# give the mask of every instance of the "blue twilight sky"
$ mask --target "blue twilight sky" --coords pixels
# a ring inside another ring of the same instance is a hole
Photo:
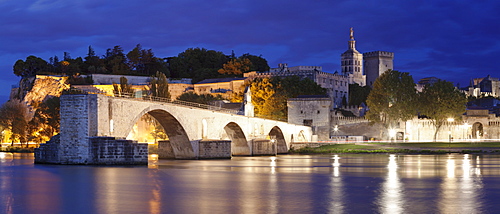
[[[0,103],[6,101],[11,87],[20,80],[12,73],[12,67],[16,60],[32,55],[48,60],[55,55],[62,59],[64,52],[69,52],[72,57],[85,56],[90,44],[98,55],[104,55],[106,49],[119,44],[127,52],[140,43],[145,49],[151,48],[157,57],[175,56],[188,48],[197,47],[220,51],[229,55],[233,49],[237,56],[246,53],[261,55],[268,60],[270,67],[277,67],[277,63],[286,63],[290,66],[304,65],[323,66],[323,71],[332,72],[340,69],[340,54],[346,50],[349,37],[349,28],[353,26],[357,50],[363,53],[378,50],[395,52],[394,69],[412,74],[415,80],[430,76],[441,78],[466,86],[471,78],[483,77],[489,74],[499,78],[497,59],[500,54],[500,1],[494,0],[465,1],[461,0],[368,0],[364,1],[344,0],[310,0],[306,1],[272,0],[109,0],[0,0]]]

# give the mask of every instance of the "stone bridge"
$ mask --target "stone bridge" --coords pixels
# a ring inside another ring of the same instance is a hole
[[[277,153],[287,153],[292,141],[311,141],[312,131],[310,127],[291,124],[284,122],[240,115],[213,110],[186,106],[170,103],[147,101],[140,99],[113,97],[97,94],[83,94],[81,95],[62,95],[61,100],[61,126],[60,141],[58,158],[60,163],[69,163],[82,164],[89,163],[88,159],[92,154],[89,138],[100,137],[113,137],[117,139],[125,139],[132,129],[135,123],[145,114],[149,114],[157,120],[163,127],[169,139],[174,155],[176,159],[194,159],[198,158],[195,144],[204,141],[230,141],[231,155],[253,155],[252,143],[265,140],[273,141],[277,147]]]

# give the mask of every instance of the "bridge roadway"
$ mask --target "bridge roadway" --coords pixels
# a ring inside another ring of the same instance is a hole
[[[176,159],[196,159],[192,144],[193,141],[208,140],[231,140],[231,155],[251,155],[251,144],[253,140],[266,139],[276,139],[278,153],[286,153],[290,147],[292,141],[309,142],[313,134],[310,127],[286,123],[286,122],[239,115],[234,112],[220,111],[166,102],[160,102],[149,100],[114,97],[97,94],[85,94],[83,95],[62,95],[61,100],[61,131],[60,135],[62,160],[69,159],[84,162],[88,152],[84,145],[88,143],[90,137],[108,136],[123,139],[127,137],[136,122],[145,114],[149,114],[160,122],[168,136]]]

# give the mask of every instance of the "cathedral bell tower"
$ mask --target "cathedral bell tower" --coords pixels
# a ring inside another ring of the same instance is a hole
[[[357,83],[361,86],[365,86],[365,75],[363,75],[363,55],[356,50],[355,44],[354,33],[353,28],[350,28],[350,38],[348,42],[348,50],[344,52],[341,56],[341,62],[342,74],[349,76],[349,84]]]

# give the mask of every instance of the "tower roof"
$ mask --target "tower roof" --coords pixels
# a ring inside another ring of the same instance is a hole
[[[348,49],[351,50],[356,50],[355,45],[354,35],[354,31],[352,27],[350,29],[350,38],[348,42]]]

